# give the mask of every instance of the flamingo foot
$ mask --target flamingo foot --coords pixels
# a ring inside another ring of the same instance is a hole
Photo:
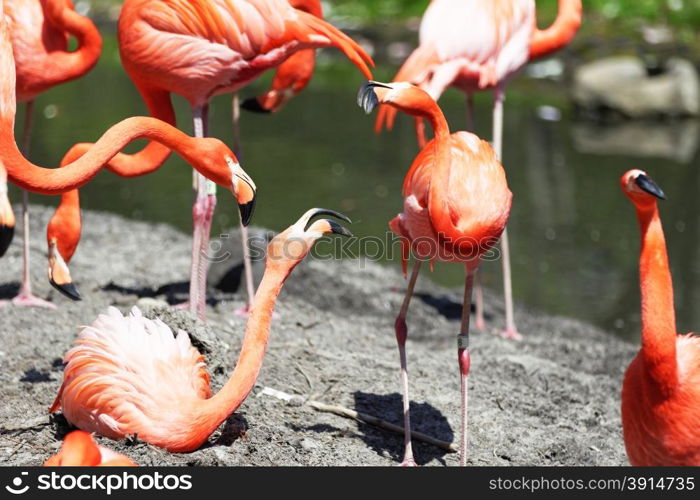
[[[55,304],[35,296],[32,294],[19,294],[10,301],[0,301],[0,307],[11,305],[15,307],[38,307],[55,310],[59,308]]]
[[[475,323],[475,327],[477,330],[482,332],[486,330],[486,326],[483,317],[477,317]]]
[[[517,330],[515,327],[509,327],[502,331],[500,334],[503,338],[510,339],[518,341],[522,340],[522,336]]]
[[[418,467],[418,465],[413,458],[404,458],[404,460],[397,466],[401,467]]]

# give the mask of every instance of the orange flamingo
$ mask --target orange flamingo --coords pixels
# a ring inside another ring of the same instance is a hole
[[[449,86],[455,86],[467,94],[467,123],[470,130],[474,128],[473,107],[473,92],[489,89],[494,89],[493,126],[493,146],[500,161],[502,156],[503,105],[505,85],[529,60],[547,55],[567,45],[575,34],[581,23],[581,0],[560,0],[557,18],[549,29],[537,30],[534,0],[432,0],[421,22],[419,47],[408,57],[393,81],[407,81],[420,87],[437,100]],[[514,318],[508,232],[504,231],[501,240],[503,255],[502,259],[506,313],[506,327],[503,333],[508,338],[520,339]],[[384,107],[379,112],[375,126],[377,133],[385,126],[392,128],[396,113],[395,109]],[[484,329],[480,287],[477,285],[477,328]],[[416,119],[416,130],[420,147],[425,144],[422,119]]]
[[[234,2],[227,0],[126,0],[121,11],[118,28],[121,55],[125,69],[144,96],[158,94],[162,100],[170,93],[183,95],[193,109],[195,137],[207,136],[207,109],[210,98],[217,94],[235,92],[267,70],[279,65],[296,51],[327,47],[338,47],[366,76],[371,75],[367,64],[373,64],[368,55],[351,39],[325,21],[305,12],[295,9],[285,0],[242,0]],[[205,314],[206,277],[208,260],[202,257],[207,253],[210,227],[216,201],[215,186],[198,175],[195,180],[196,200],[193,209],[194,230],[190,290],[190,310],[203,318]],[[245,278],[249,303],[254,293],[251,267],[246,244],[244,244]],[[247,241],[247,231],[242,227],[242,240]],[[234,138],[238,136],[237,119],[236,124]]]
[[[447,122],[437,103],[424,91],[407,83],[386,84],[377,82],[369,82],[359,91],[358,102],[369,114],[380,102],[415,117],[428,120],[436,136],[421,151],[413,162],[403,184],[404,211],[390,222],[391,229],[401,237],[403,248],[402,261],[405,275],[411,251],[416,257],[404,300],[395,323],[395,332],[399,347],[403,396],[405,443],[404,466],[415,465],[411,444],[407,369],[405,345],[407,337],[406,315],[422,260],[453,262],[465,265],[465,289],[460,332],[457,339],[462,401],[461,465],[466,465],[468,400],[467,386],[470,367],[469,334],[469,320],[473,280],[483,254],[496,244],[506,225],[510,212],[512,196],[507,184],[505,173],[490,145],[467,131],[450,134]]]
[[[300,93],[309,83],[313,75],[315,64],[315,50],[307,49],[294,54],[281,64],[277,69],[273,80],[271,89],[258,98],[251,98],[242,102],[241,107],[250,111],[266,113],[277,112],[287,103],[289,99]],[[290,4],[295,8],[309,13],[319,18],[323,18],[322,6],[319,0],[289,0]]]
[[[265,354],[275,302],[288,275],[304,258],[318,238],[330,233],[352,236],[348,230],[333,220],[326,219],[314,220],[319,215],[329,215],[350,222],[347,217],[326,209],[311,209],[293,225],[273,239],[268,246],[265,272],[250,313],[239,358],[229,379],[218,393],[212,396],[203,356],[191,345],[188,335],[182,330],[176,335],[161,321],[144,318],[136,307],[126,318],[114,307],[79,333],[76,345],[65,356],[66,365],[63,382],[51,411],[61,408],[68,421],[82,429],[116,439],[135,434],[139,439],[174,452],[186,452],[196,450],[222,422],[239,407],[253,388]]]
[[[96,443],[91,434],[81,430],[71,431],[65,438],[60,451],[45,461],[43,466],[135,466],[139,465],[126,456],[109,449]]]
[[[90,19],[75,12],[69,0],[5,0],[3,11],[10,25],[10,31],[15,60],[17,81],[16,85],[17,101],[26,103],[23,139],[23,154],[29,157],[33,103],[38,94],[54,86],[80,77],[94,67],[101,52],[102,41],[98,31]],[[28,194],[24,190],[22,202],[23,246],[23,268],[22,281],[18,295],[8,302],[16,306],[29,306],[55,308],[54,304],[33,295],[30,274]],[[76,51],[68,51],[67,42],[70,34],[77,39],[78,45]]]
[[[665,199],[664,193],[646,173],[640,170],[630,170],[621,177],[622,189],[635,207],[641,232],[640,275],[642,327],[642,347],[628,368],[624,378],[622,393],[622,421],[625,445],[630,463],[636,466],[700,466],[700,337],[691,334],[676,335],[672,280],[668,263],[665,239],[656,199]]]
[[[219,140],[211,138],[192,138],[173,127],[155,118],[135,117],[124,120],[107,130],[85,155],[59,169],[42,168],[27,161],[17,147],[14,136],[14,123],[16,108],[15,66],[8,24],[4,16],[0,16],[0,71],[3,76],[0,80],[0,162],[5,169],[0,168],[0,186],[4,186],[5,174],[9,181],[26,190],[49,195],[60,194],[83,186],[128,143],[137,138],[144,138],[159,142],[178,153],[199,172],[210,180],[231,190],[238,201],[242,218],[246,224],[249,220],[255,196],[255,184],[239,165],[233,152]],[[0,214],[3,218],[3,234],[7,236],[10,219],[5,207]],[[6,195],[0,192],[2,203]],[[0,0],[0,7],[5,7]]]

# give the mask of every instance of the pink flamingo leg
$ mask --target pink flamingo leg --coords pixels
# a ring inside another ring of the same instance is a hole
[[[421,261],[416,260],[409,280],[407,289],[402,306],[395,322],[395,332],[399,350],[401,369],[400,375],[402,387],[403,401],[404,427],[404,443],[405,447],[404,458],[400,465],[406,467],[417,465],[414,459],[411,440],[411,436],[408,377],[407,368],[407,362],[405,346],[407,337],[407,327],[405,319],[418,275],[420,269]]]
[[[204,321],[206,314],[206,277],[209,263],[208,258],[209,233],[214,210],[216,203],[216,191],[208,185],[210,181],[196,171],[194,182],[196,193],[195,202],[193,206],[193,237],[189,311]],[[207,106],[198,106],[193,109],[194,121],[194,137],[205,137],[207,132]]]
[[[4,301],[0,302],[0,307],[11,304],[18,307],[42,307],[50,309],[57,309],[56,305],[32,294],[30,270],[30,250],[28,192],[23,190],[22,206],[23,246],[23,268],[22,281],[18,295],[10,301]],[[23,131],[23,154],[28,158],[30,148],[33,111],[33,106],[34,100],[27,102],[25,109],[25,119]]]
[[[467,264],[466,268],[466,274],[461,324],[460,333],[457,338],[458,344],[458,358],[461,380],[461,424],[460,457],[460,466],[466,466],[466,459],[468,447],[468,378],[470,369],[469,330],[472,291],[476,267],[471,267]]]
[[[512,288],[511,267],[508,232],[506,227],[503,232],[500,240],[502,253],[502,262],[506,318],[506,328],[502,333],[503,337],[520,340],[522,337],[515,326]],[[500,162],[502,158],[503,114],[503,105],[505,97],[502,85],[498,85],[494,93],[493,126],[493,147]]]
[[[240,220],[240,229],[244,270],[244,276],[246,287],[247,299],[245,305],[234,312],[238,317],[247,317],[249,313],[255,293],[252,265],[248,243],[248,229]],[[234,151],[239,161],[242,161],[242,152],[240,142],[240,109],[238,93],[234,93],[232,101],[233,142],[234,147]]]

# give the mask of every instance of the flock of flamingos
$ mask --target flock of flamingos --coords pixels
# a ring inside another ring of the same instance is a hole
[[[411,446],[406,351],[406,315],[422,262],[439,260],[463,265],[465,274],[464,307],[456,346],[462,385],[461,465],[467,462],[467,381],[470,369],[469,326],[473,285],[477,290],[477,327],[483,328],[481,299],[475,279],[481,256],[501,239],[507,324],[503,336],[520,339],[513,314],[506,226],[513,200],[501,162],[504,85],[528,60],[549,54],[569,43],[581,24],[581,0],[560,0],[556,21],[544,31],[536,28],[535,0],[432,0],[421,23],[419,47],[411,54],[391,84],[371,81],[372,60],[356,42],[323,20],[320,0],[124,0],[117,28],[122,63],[146,103],[152,117],[131,117],[109,128],[96,143],[73,145],[56,169],[33,165],[29,160],[32,101],[41,91],[84,75],[94,66],[101,52],[101,38],[92,21],[76,12],[69,0],[0,0],[0,173],[0,256],[8,249],[16,222],[7,197],[6,181],[32,192],[63,197],[47,228],[49,280],[66,296],[80,299],[67,267],[79,241],[81,227],[78,191],[103,167],[125,177],[143,175],[158,169],[173,150],[195,169],[194,225],[189,310],[204,319],[208,240],[218,185],[231,191],[240,207],[242,228],[251,220],[257,186],[238,164],[237,155],[220,140],[207,137],[208,99],[223,92],[234,94],[234,128],[239,126],[237,91],[269,69],[277,69],[270,92],[240,104],[245,110],[275,112],[306,86],[314,70],[315,48],[336,47],[370,80],[360,90],[357,103],[368,113],[379,107],[376,130],[393,124],[397,110],[414,117],[420,149],[405,178],[403,211],[389,223],[392,230],[402,237],[404,274],[414,257],[406,294],[394,326],[400,355],[405,437],[404,466],[415,465]],[[287,276],[303,260],[317,239],[327,234],[351,235],[339,222],[350,219],[329,209],[311,209],[268,244],[265,274],[256,292],[247,266],[248,307],[236,313],[248,316],[242,350],[228,382],[213,396],[204,359],[181,330],[176,336],[161,320],[145,318],[136,307],[126,317],[113,307],[82,330],[65,357],[64,379],[51,410],[62,410],[67,420],[79,429],[67,435],[60,452],[46,461],[46,465],[135,465],[129,458],[94,443],[92,432],[115,440],[131,436],[175,453],[196,450],[228,416],[237,410],[253,388],[265,354],[275,302]],[[635,207],[641,231],[642,347],[625,374],[622,395],[622,422],[628,458],[633,465],[700,465],[700,337],[676,334],[672,285],[657,199],[665,199],[662,190],[641,170],[624,173],[620,186]],[[488,89],[494,92],[493,135],[491,144],[466,131],[452,133],[436,100],[449,85],[466,92],[468,126],[473,127],[472,94]],[[32,295],[29,276],[27,202],[23,202],[24,270],[19,295],[4,307],[56,306]],[[194,138],[177,129],[170,93],[182,95],[193,108]],[[17,100],[27,104],[22,151],[13,137]],[[140,152],[129,154],[119,152],[137,137],[150,141]],[[78,40],[76,51],[66,49],[70,36]],[[430,125],[434,137],[427,141],[424,122]]]

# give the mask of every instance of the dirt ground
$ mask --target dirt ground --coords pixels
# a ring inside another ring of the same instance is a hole
[[[256,388],[237,413],[230,417],[198,452],[174,455],[142,443],[100,441],[145,465],[395,465],[402,457],[402,437],[363,423],[314,410],[298,401],[286,402],[260,393],[265,387],[350,408],[401,424],[401,403],[393,322],[403,297],[404,281],[396,269],[368,262],[363,269],[357,261],[322,261],[309,259],[294,271],[278,301],[268,352]],[[36,292],[60,305],[57,311],[8,307],[0,309],[0,465],[39,465],[56,450],[70,427],[60,413],[51,417],[47,411],[62,381],[62,356],[72,345],[79,325],[88,324],[110,304],[125,312],[138,302],[150,316],[159,315],[167,324],[188,330],[206,355],[215,392],[225,382],[235,363],[246,322],[231,312],[242,303],[242,296],[226,291],[236,287],[241,269],[235,257],[213,268],[211,280],[221,288],[214,291],[207,324],[197,323],[185,313],[157,304],[177,298],[187,289],[190,237],[167,226],[128,221],[110,214],[84,213],[84,238],[71,266],[72,274],[85,300],[72,303],[51,289],[47,282],[44,231],[50,211],[32,206],[32,271]],[[517,315],[524,340],[519,343],[476,331],[472,337],[472,370],[470,378],[470,465],[624,465],[626,461],[620,423],[619,398],[622,375],[636,348],[588,324],[517,308]],[[417,295],[409,313],[408,355],[413,428],[445,441],[457,441],[459,432],[459,381],[454,339],[459,327],[461,292],[433,285],[425,272],[418,280]],[[9,298],[17,291],[21,265],[20,230],[7,254],[0,262],[0,298]],[[458,455],[428,444],[415,443],[416,461],[422,465],[457,465]],[[488,324],[492,329],[503,325],[503,312],[499,294],[486,290],[485,299]],[[235,249],[234,240],[223,242]]]

